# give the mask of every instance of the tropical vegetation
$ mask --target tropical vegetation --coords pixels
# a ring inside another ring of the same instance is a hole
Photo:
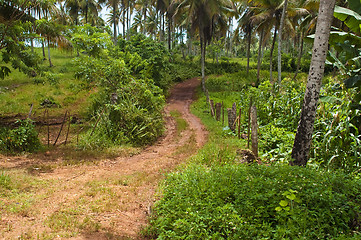
[[[67,144],[69,131],[72,151],[90,151],[103,152],[113,148],[132,147],[137,148],[152,145],[165,131],[164,109],[172,84],[194,77],[200,77],[201,85],[197,101],[192,107],[193,112],[203,120],[210,134],[209,142],[193,157],[189,159],[176,171],[167,175],[159,190],[159,201],[155,204],[149,227],[142,233],[150,238],[169,239],[356,239],[360,238],[361,218],[360,180],[361,162],[361,76],[361,3],[357,0],[138,0],[16,0],[10,1],[0,0],[0,152],[9,155],[52,150],[51,144],[55,146],[62,130],[68,128],[63,144]],[[239,113],[239,136],[222,122],[218,122],[210,116],[210,99],[223,105],[224,110],[236,103]],[[249,147],[250,106],[256,107],[258,124],[259,152],[248,153],[255,157],[252,161],[243,158],[244,149]],[[50,142],[49,124],[61,125],[56,141]],[[1,174],[0,189],[9,189],[7,175]]]

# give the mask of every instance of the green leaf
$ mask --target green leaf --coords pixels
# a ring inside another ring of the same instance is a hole
[[[351,88],[360,87],[361,85],[361,75],[357,75],[352,77],[351,77],[345,80],[344,81],[344,85],[345,83],[346,88]]]
[[[359,0],[348,0],[349,8],[354,11],[361,15],[361,1]]]
[[[360,34],[360,31],[361,17],[358,13],[350,9],[344,8],[339,6],[335,6],[334,15],[336,18],[342,21],[349,27],[351,31],[357,34]]]
[[[281,200],[279,204],[281,205],[279,206],[286,207],[288,204],[288,202],[284,200]]]
[[[280,211],[282,211],[282,208],[280,207],[276,207],[275,210],[279,212]]]
[[[292,194],[285,196],[289,199],[292,200],[292,201],[296,199],[296,195],[292,193]]]
[[[320,102],[332,104],[339,103],[343,102],[342,101],[342,99],[336,97],[330,96],[321,96],[319,100]]]

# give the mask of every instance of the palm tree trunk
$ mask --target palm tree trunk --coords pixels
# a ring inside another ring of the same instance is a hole
[[[171,31],[172,21],[170,16],[168,16],[168,49],[171,50]]]
[[[146,33],[145,28],[146,30],[145,26],[147,14],[147,4],[145,4],[143,8],[143,31],[142,32],[145,36]]]
[[[113,38],[114,45],[117,45],[117,6],[116,1],[113,1],[113,32],[114,40]]]
[[[129,40],[130,34],[129,30],[130,28],[130,13],[131,9],[130,11],[130,6],[128,2],[127,18],[127,40]]]
[[[251,39],[251,35],[252,37],[251,32],[250,30],[247,34],[248,35],[248,39],[247,43],[248,41],[247,48],[247,75],[249,72],[250,59],[250,55]]]
[[[288,0],[285,0],[283,8],[282,13],[281,19],[279,32],[278,45],[278,83],[280,86],[281,82],[281,71],[282,73],[281,67],[282,49],[282,35],[285,19],[285,17],[287,9]]]
[[[206,92],[205,85],[205,52],[206,48],[205,45],[206,45],[204,36],[203,35],[200,39],[201,55],[201,75],[202,79],[201,81],[202,89],[204,93]]]
[[[125,16],[125,4],[124,0],[123,1],[123,3],[122,8],[123,6],[122,13],[122,19],[123,33],[123,39],[127,38],[126,37],[125,32],[125,25],[126,21]]]
[[[274,81],[273,80],[273,74],[272,76],[273,70],[273,53],[276,40],[277,34],[277,26],[275,26],[275,29],[273,39],[272,45],[270,51],[270,82]]]
[[[42,50],[43,56],[43,60],[46,60],[45,50],[45,46],[43,38],[42,40]]]
[[[320,4],[315,36],[314,41],[313,51],[310,68],[304,99],[303,107],[302,107],[300,120],[298,126],[292,151],[292,158],[295,159],[289,163],[292,165],[297,165],[304,166],[307,164],[312,137],[317,107],[324,69],[327,54],[331,23],[332,22],[335,3],[335,0],[320,0]]]
[[[296,71],[293,79],[295,80],[298,74],[300,68],[302,56],[303,54],[303,47],[304,43],[303,32],[301,32],[301,40],[299,53],[298,55],[298,59]]]
[[[49,66],[52,67],[53,65],[51,61],[50,48],[50,40],[49,36],[47,40],[48,44],[48,54]]]
[[[260,81],[260,70],[262,62],[262,49],[264,33],[264,30],[262,30],[260,36],[259,42],[258,55],[257,73],[257,80],[255,84],[257,86],[259,85]]]

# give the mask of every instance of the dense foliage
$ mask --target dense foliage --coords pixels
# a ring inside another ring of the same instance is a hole
[[[22,152],[33,152],[40,149],[41,144],[38,138],[38,134],[35,129],[35,127],[32,121],[28,119],[24,120],[18,120],[16,123],[18,127],[12,128],[0,128],[0,151],[3,152],[12,154]]]
[[[163,121],[161,112],[164,104],[164,98],[162,90],[154,84],[153,78],[155,73],[161,70],[153,71],[154,66],[153,62],[141,56],[135,51],[115,47],[107,51],[103,51],[101,55],[97,54],[93,56],[84,56],[80,57],[75,60],[78,67],[76,76],[85,80],[85,87],[97,87],[97,91],[93,96],[93,102],[92,106],[89,110],[89,115],[97,119],[96,124],[92,129],[85,137],[84,144],[93,147],[107,147],[116,144],[130,143],[136,145],[142,145],[151,143],[159,137],[163,131]],[[160,48],[159,44],[151,40],[144,37],[137,37],[126,46],[142,45],[143,52],[149,52],[146,58],[151,56],[155,59],[164,59],[164,52],[153,50]],[[161,68],[163,62],[159,60],[159,64],[158,68]]]
[[[212,168],[196,165],[192,165],[183,171],[170,174],[162,187],[163,191],[162,199],[156,204],[155,209],[157,218],[152,220],[152,228],[147,231],[157,235],[159,239],[302,239],[343,239],[352,238],[353,232],[360,232],[359,217],[361,198],[361,182],[341,173],[327,173],[305,168],[282,166],[232,165],[217,166]],[[358,239],[360,235],[355,235],[353,239]]]

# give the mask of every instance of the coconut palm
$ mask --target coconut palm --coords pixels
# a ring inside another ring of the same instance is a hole
[[[252,38],[252,33],[254,28],[254,24],[251,20],[251,19],[254,13],[248,6],[243,12],[243,7],[242,5],[238,7],[238,14],[240,17],[238,20],[238,24],[236,29],[236,33],[238,33],[238,36],[241,30],[245,33],[247,40],[247,51],[246,55],[247,59],[247,74],[249,73],[250,53],[251,42]]]
[[[84,16],[84,20],[85,24],[87,24],[89,20],[88,18],[89,14],[90,16],[91,14],[94,19],[94,16],[98,16],[98,10],[100,10],[100,3],[96,0],[80,0],[80,8]]]
[[[257,26],[259,34],[262,38],[262,42],[260,42],[259,46],[261,49],[270,37],[271,30],[274,29],[273,34],[273,40],[270,51],[270,78],[272,82],[272,71],[273,67],[272,64],[273,54],[275,43],[279,29],[283,6],[283,0],[255,0],[250,3],[250,9],[252,10],[253,14],[250,20],[252,21],[253,25]],[[258,59],[258,64],[261,65],[261,59]],[[259,82],[259,75],[258,73],[257,82]],[[260,66],[258,66],[258,72],[259,72]]]
[[[81,9],[81,6],[80,1],[82,0],[66,0],[65,3],[65,8],[66,8],[69,15],[72,20],[72,23],[76,25],[78,25],[79,21],[79,13]]]
[[[215,28],[218,23],[222,22],[222,18],[226,12],[233,11],[233,7],[232,3],[228,0],[174,0],[179,3],[175,15],[185,10],[188,14],[186,22],[191,25],[191,30],[193,34],[197,30],[200,38],[201,56],[202,87],[203,91],[205,91],[205,60],[206,48],[207,44],[211,41]]]
[[[335,0],[320,0],[319,12],[314,41],[313,51],[308,79],[304,99],[303,108],[302,106],[300,121],[298,126],[292,151],[292,157],[294,160],[289,164],[294,165],[306,165],[308,160],[309,153],[312,137],[314,123],[319,96],[327,53],[330,30],[334,10]]]
[[[111,13],[112,19],[111,23],[113,24],[113,41],[116,46],[117,42],[117,25],[119,21],[120,15],[119,11],[119,7],[121,2],[121,0],[99,0],[100,5],[105,3],[110,9],[111,7]],[[124,27],[123,28],[124,30]]]

